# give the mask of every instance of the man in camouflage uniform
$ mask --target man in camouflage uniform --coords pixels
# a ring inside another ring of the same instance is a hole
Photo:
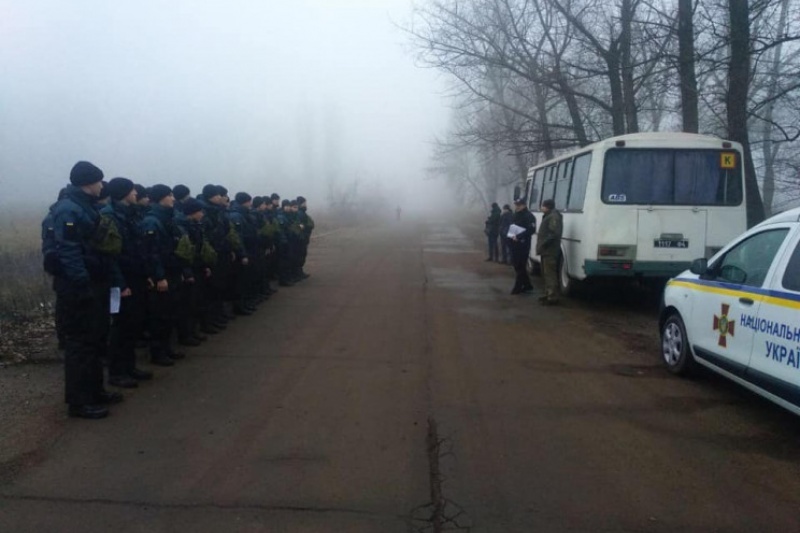
[[[558,303],[560,293],[558,275],[558,260],[561,253],[561,241],[563,228],[562,215],[555,207],[553,199],[546,199],[542,204],[542,210],[544,214],[538,236],[536,247],[536,252],[541,258],[542,271],[545,287],[545,295],[539,298],[540,303],[547,305],[554,305]]]

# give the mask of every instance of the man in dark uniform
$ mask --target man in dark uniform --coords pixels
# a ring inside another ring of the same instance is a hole
[[[509,227],[513,222],[513,214],[509,205],[505,204],[502,209],[502,213],[500,219],[500,237],[501,257],[502,255],[501,263],[506,264],[511,264],[511,259],[510,240],[507,236]]]
[[[64,198],[59,201],[53,211],[54,235],[59,266],[53,285],[67,311],[63,319],[62,327],[65,340],[65,398],[70,416],[94,419],[107,417],[108,411],[104,404],[122,401],[122,394],[105,392],[103,385],[103,371],[101,357],[105,351],[106,333],[109,320],[109,299],[113,257],[108,254],[111,235],[108,227],[100,224],[100,216],[94,204],[101,191],[103,174],[101,170],[89,162],[82,161],[75,164],[70,173],[70,183]]]
[[[536,253],[540,256],[546,294],[539,298],[540,303],[547,305],[554,305],[558,303],[560,291],[558,277],[558,259],[561,253],[561,241],[563,228],[562,215],[555,207],[555,202],[551,199],[545,199],[542,204],[542,210],[544,214],[536,245]]]
[[[485,261],[490,262],[495,261],[499,261],[499,254],[498,241],[500,226],[501,211],[497,203],[495,202],[491,204],[490,213],[485,222],[485,227],[484,231],[487,237],[488,247],[488,256]]]
[[[140,227],[134,212],[137,199],[137,194],[133,181],[122,177],[111,179],[107,186],[111,200],[110,204],[103,208],[101,213],[112,217],[122,237],[122,250],[118,258],[118,262],[123,282],[120,286],[121,298],[119,312],[113,315],[109,343],[109,383],[115,386],[127,388],[137,387],[137,380],[146,380],[152,378],[152,373],[137,368],[135,348],[142,331],[145,317],[147,287],[143,251],[143,241]]]
[[[532,237],[536,230],[536,224],[534,216],[527,208],[526,203],[524,198],[518,198],[514,201],[515,211],[512,222],[513,226],[520,228],[519,232],[511,238],[512,259],[516,275],[515,283],[510,294],[517,294],[532,291],[533,287],[528,276],[527,269]]]
[[[144,242],[146,270],[151,288],[148,297],[148,316],[149,322],[151,363],[160,366],[174,366],[174,359],[181,359],[183,355],[174,351],[171,346],[170,341],[177,315],[178,293],[184,266],[175,254],[179,236],[173,220],[174,197],[170,188],[162,184],[156,184],[149,189],[150,209],[142,223]]]
[[[204,242],[202,220],[204,215],[201,203],[189,196],[183,200],[180,211],[175,211],[174,222],[180,236],[176,250],[176,254],[183,265],[183,270],[178,299],[176,328],[178,335],[178,343],[183,346],[196,346],[208,338],[198,332],[198,328],[205,311],[204,292],[205,286],[211,274],[210,266],[205,263],[202,253]]]
[[[216,254],[216,263],[211,267],[212,273],[207,289],[207,300],[208,310],[202,331],[211,332],[210,328],[221,330],[226,328],[227,317],[224,311],[224,303],[226,295],[228,274],[232,263],[230,246],[228,236],[230,226],[226,213],[224,199],[218,186],[209,183],[203,189],[202,195],[198,198],[203,208],[205,215],[203,221],[205,237]]]
[[[281,203],[281,208],[276,214],[276,219],[278,222],[280,229],[277,242],[278,264],[278,271],[279,285],[285,287],[294,285],[292,278],[292,247],[290,239],[290,229],[292,222],[291,206],[289,200],[283,200]]]
[[[277,248],[279,240],[281,236],[281,227],[276,215],[277,209],[267,196],[265,199],[263,215],[265,220],[265,224],[261,232],[264,236],[267,249],[266,256],[266,265],[267,289],[270,294],[278,291],[272,288],[269,281],[278,279],[278,253]]]
[[[238,238],[240,252],[233,266],[234,283],[232,288],[233,312],[239,315],[251,315],[256,309],[253,302],[255,280],[253,266],[251,262],[256,252],[257,236],[255,225],[251,212],[252,200],[251,195],[245,192],[239,192],[235,196],[228,213],[229,220]]]
[[[306,279],[311,276],[303,270],[306,262],[309,244],[315,226],[315,222],[307,212],[307,200],[302,196],[297,197],[298,210],[297,215],[302,231],[302,240],[300,248],[300,255],[298,259],[299,267],[298,272],[300,279]]]

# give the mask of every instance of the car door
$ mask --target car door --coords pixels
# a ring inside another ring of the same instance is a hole
[[[741,326],[749,320],[756,320],[761,302],[761,295],[774,261],[789,231],[787,227],[770,228],[747,235],[711,264],[708,275],[702,277],[695,296],[689,336],[695,356],[738,376],[743,376],[748,366],[754,343],[754,329]]]
[[[780,255],[768,286],[769,291],[764,295],[755,321],[745,322],[745,326],[753,330],[754,342],[752,355],[747,373],[747,379],[762,388],[796,405],[800,405],[800,232],[795,224],[792,234],[787,240],[783,251]]]

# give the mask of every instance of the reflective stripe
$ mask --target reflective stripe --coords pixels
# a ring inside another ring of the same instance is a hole
[[[736,285],[719,282],[711,282],[703,280],[697,280],[677,278],[669,281],[668,286],[682,287],[687,289],[733,297],[747,296],[756,301],[792,309],[800,309],[800,295],[787,292],[754,288],[743,289]]]

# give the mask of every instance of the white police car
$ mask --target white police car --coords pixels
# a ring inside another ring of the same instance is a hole
[[[727,245],[709,260],[695,259],[691,269],[670,280],[665,288],[660,321],[663,359],[669,370],[677,374],[687,374],[697,363],[727,377],[795,413],[800,415],[800,208],[776,215],[754,227]]]

